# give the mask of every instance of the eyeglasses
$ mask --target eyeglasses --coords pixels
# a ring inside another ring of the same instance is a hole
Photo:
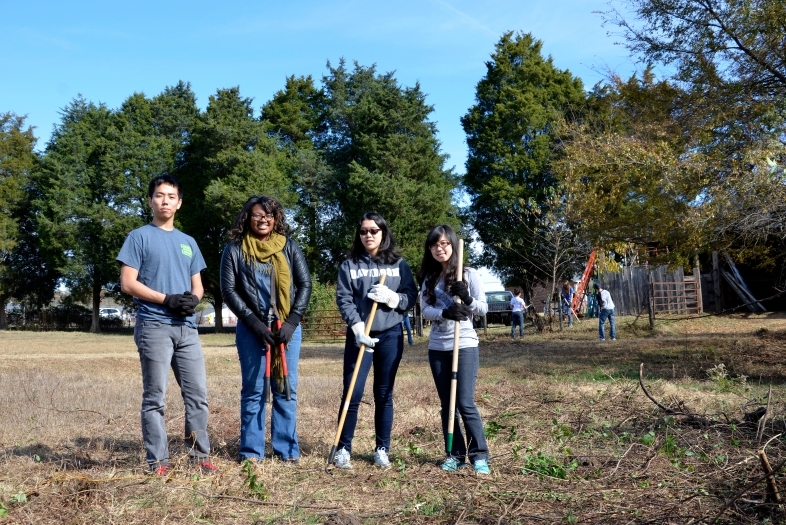
[[[444,251],[448,247],[452,245],[450,241],[440,241],[430,246],[430,250],[434,250],[438,248],[442,248]]]
[[[373,229],[360,229],[359,232],[360,236],[364,236],[370,234],[373,236],[375,236],[382,231],[380,230],[382,229],[375,229],[371,228]]]
[[[276,218],[272,215],[256,214],[252,214],[251,219],[255,221],[265,221],[267,222],[272,221]]]

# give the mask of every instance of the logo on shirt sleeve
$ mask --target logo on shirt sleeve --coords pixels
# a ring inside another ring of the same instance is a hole
[[[181,253],[191,258],[193,257],[193,253],[192,249],[189,245],[185,244],[180,245],[181,249]]]

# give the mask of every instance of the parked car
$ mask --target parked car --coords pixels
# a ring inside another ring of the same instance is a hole
[[[99,308],[99,317],[102,319],[121,319],[121,313],[119,309],[115,308]]]
[[[511,323],[511,308],[510,303],[513,297],[511,291],[500,291],[486,292],[486,299],[488,304],[487,323],[500,323],[509,326]]]

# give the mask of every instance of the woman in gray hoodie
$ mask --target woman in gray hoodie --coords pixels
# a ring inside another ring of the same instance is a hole
[[[394,238],[385,220],[374,212],[364,215],[357,225],[353,246],[339,270],[336,295],[337,305],[348,328],[344,352],[343,378],[344,384],[340,413],[345,401],[361,343],[367,347],[352,393],[335,460],[336,468],[352,469],[350,461],[351,445],[357,421],[357,412],[370,368],[374,368],[374,391],[376,441],[374,463],[383,468],[389,468],[390,462],[388,456],[393,417],[393,391],[395,378],[403,352],[403,338],[401,323],[407,310],[413,307],[417,297],[417,288],[410,268],[397,251]],[[369,336],[365,336],[365,324],[374,302],[379,303]],[[378,283],[383,272],[387,276],[383,286]]]

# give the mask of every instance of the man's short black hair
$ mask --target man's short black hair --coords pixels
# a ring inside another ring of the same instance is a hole
[[[164,184],[168,184],[172,186],[177,190],[179,198],[182,199],[182,188],[178,180],[174,176],[167,174],[164,174],[157,176],[150,181],[148,189],[148,197],[152,198],[154,193],[158,186]]]

